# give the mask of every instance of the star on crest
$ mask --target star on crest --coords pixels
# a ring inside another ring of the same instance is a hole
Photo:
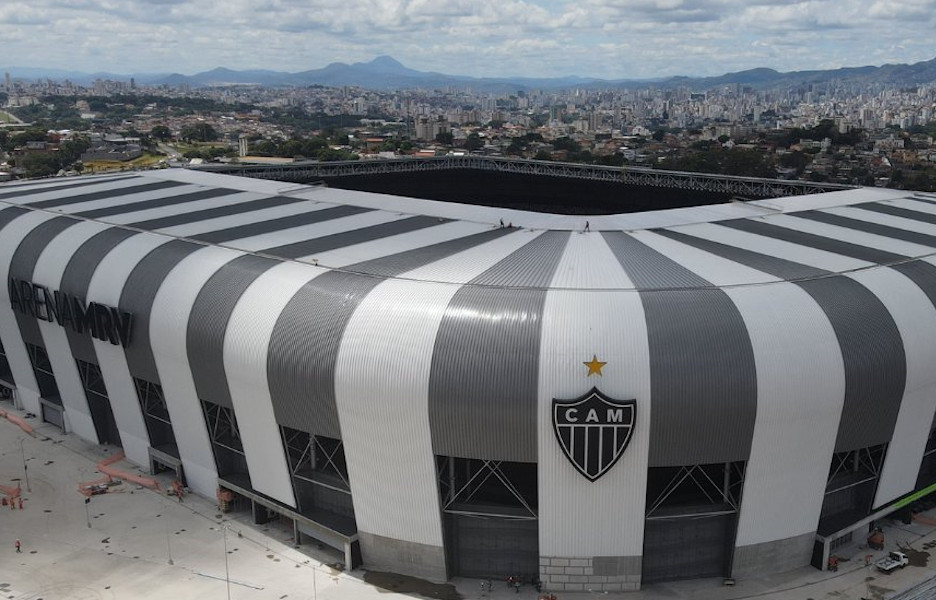
[[[588,369],[587,378],[594,374],[601,376],[603,376],[602,369],[607,363],[598,360],[596,355],[594,355],[591,361],[582,362]]]

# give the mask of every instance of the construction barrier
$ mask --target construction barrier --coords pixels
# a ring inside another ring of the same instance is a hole
[[[97,480],[86,482],[79,482],[78,487],[79,493],[89,496],[106,491],[107,488],[114,484],[114,480],[128,481],[155,490],[159,491],[159,483],[153,478],[139,475],[118,469],[110,466],[126,457],[122,451],[104,460],[97,463],[97,469],[106,476]]]
[[[20,417],[7,411],[0,409],[0,417],[5,418],[22,429],[25,432],[30,435],[34,434],[33,428]]]

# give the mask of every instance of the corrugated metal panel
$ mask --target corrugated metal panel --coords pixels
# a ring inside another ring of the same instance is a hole
[[[154,299],[151,313],[150,342],[186,475],[188,485],[199,493],[208,496],[214,494],[217,483],[216,466],[194,379],[199,368],[190,364],[187,340],[193,307],[205,285],[216,272],[239,257],[241,253],[227,249],[208,247],[198,250],[184,259],[167,275]],[[226,390],[227,386],[222,364],[220,373]],[[222,348],[216,349],[217,359],[221,360]]]
[[[95,444],[100,442],[75,360],[71,353],[65,329],[56,323],[38,321],[43,343],[49,358],[72,431],[82,438]],[[52,290],[61,289],[62,277],[68,261],[82,244],[107,226],[92,222],[79,222],[64,230],[47,244],[36,260],[32,280]],[[133,440],[128,440],[127,456],[135,455]],[[85,334],[90,340],[90,334]]]
[[[797,213],[797,217],[831,225],[869,233],[880,236],[907,241],[916,244],[936,248],[936,236],[909,231],[886,225],[854,219],[831,213],[818,211],[810,211],[803,213]]]
[[[27,282],[32,281],[34,268],[39,256],[48,244],[58,235],[67,228],[81,222],[69,217],[56,217],[40,224],[26,235],[13,254],[10,264],[9,277]],[[37,319],[17,311],[16,318],[22,338],[26,343],[44,347]]]
[[[342,338],[335,370],[335,391],[358,529],[375,535],[439,547],[443,544],[439,500],[428,416],[428,385],[432,355],[438,327],[458,285],[418,282],[424,280],[461,282],[473,278],[528,242],[536,234],[513,230],[507,235],[404,274],[408,280],[390,280],[376,287],[360,304],[349,321]]]
[[[172,240],[156,248],[138,263],[128,278],[120,298],[119,306],[121,310],[128,311],[134,315],[134,340],[125,350],[128,367],[132,376],[154,383],[160,383],[149,342],[150,314],[153,299],[168,272],[187,256],[202,246],[179,240]]]
[[[5,182],[0,185],[0,200],[4,199],[33,194],[38,190],[42,192],[67,191],[89,186],[93,186],[115,182],[137,179],[137,174],[118,176],[89,176],[78,179],[67,179],[65,185],[51,185],[49,180],[43,179],[22,180],[13,182]],[[62,180],[57,180],[55,184],[61,184]]]
[[[188,362],[191,366],[197,397],[225,407],[233,407],[224,368],[224,339],[231,313],[244,292],[260,275],[280,263],[273,259],[247,255],[234,259],[220,267],[201,287],[192,307],[186,330],[186,343]]]
[[[818,249],[874,263],[887,263],[902,260],[905,256],[881,250],[792,229],[770,224],[764,220],[757,221],[741,220],[721,222],[720,225],[763,236],[790,242],[799,245]]]
[[[233,405],[240,430],[252,486],[256,490],[291,506],[296,505],[288,466],[273,408],[267,376],[268,352],[270,338],[277,318],[292,296],[308,281],[324,271],[316,267],[297,263],[282,263],[262,273],[240,297],[231,313],[223,345],[224,366]]]
[[[82,190],[82,195],[102,192],[108,190],[118,190],[122,188],[138,186],[142,181],[137,175],[120,179],[98,180],[83,182],[74,178],[64,185],[49,185],[49,181],[39,182],[34,186],[9,192],[0,192],[0,200],[25,204],[42,201],[54,201],[55,199],[70,198],[74,197],[73,190],[88,187],[92,187],[92,191]],[[24,197],[25,201],[17,200]]]
[[[667,230],[660,230],[682,233],[762,255],[784,260],[789,264],[797,263],[805,269],[807,265],[819,272],[838,272],[870,267],[872,263],[768,237],[753,234],[718,224],[699,224]],[[770,272],[775,272],[759,267],[753,267]]]
[[[203,199],[199,199],[183,203],[169,203],[161,206],[151,207],[143,207],[139,209],[108,216],[102,220],[114,224],[127,224],[131,225],[136,222],[167,217],[179,217],[190,214],[199,213],[205,210],[223,210],[229,208],[235,210],[239,205],[253,201],[259,198],[260,194],[241,192],[234,192],[229,194],[219,195]],[[150,230],[155,229],[146,227]]]
[[[640,296],[647,319],[653,403],[649,463],[651,467],[715,463],[748,460],[757,406],[756,372],[752,348],[744,322],[734,305],[722,290],[712,288],[710,283],[630,236],[620,232],[604,232],[604,237],[627,274],[641,291]]]
[[[803,219],[796,216],[779,215],[768,220],[771,224],[847,243],[851,246],[856,246],[873,249],[881,252],[880,258],[891,257],[897,257],[896,261],[902,260],[906,257],[912,257],[927,254],[933,251],[931,247],[907,242],[898,238],[873,234],[856,229],[823,223],[810,219]],[[878,261],[887,263],[895,261],[890,260]]]
[[[896,397],[898,412],[875,495],[874,508],[883,505],[914,489],[922,457],[930,431],[929,426],[936,411],[936,349],[933,342],[936,337],[936,310],[930,299],[913,280],[892,269],[873,269],[849,275],[877,297],[893,318],[902,341],[906,364],[906,381],[901,399]],[[907,263],[917,265],[909,268],[930,283],[936,281],[936,267],[926,263]],[[879,396],[878,403],[894,399]],[[929,285],[931,294],[936,289]]]
[[[440,325],[433,354],[429,388],[429,416],[434,454],[441,455],[535,463],[537,454],[536,416],[537,384],[544,290],[550,281],[569,237],[567,232],[547,232],[487,270],[455,294]],[[525,285],[532,288],[518,289],[485,286]]]
[[[538,436],[539,542],[541,556],[581,557],[619,557],[643,554],[647,471],[652,419],[650,374],[646,320],[638,292],[621,290],[634,287],[600,234],[572,234],[552,281],[548,291],[544,305],[538,381]],[[578,398],[594,386],[611,398],[623,400],[637,399],[636,425],[628,446],[614,467],[595,482],[589,482],[571,465],[555,439],[552,422],[552,400]],[[590,375],[583,363],[595,356],[605,363],[601,375]]]
[[[86,298],[90,282],[94,272],[105,255],[109,253],[115,246],[134,234],[134,231],[115,228],[109,228],[94,235],[79,247],[72,255],[62,277],[60,290],[64,293],[81,298]],[[94,364],[98,363],[91,337],[78,333],[69,328],[66,332],[72,355],[77,359]]]
[[[90,219],[100,219],[111,216],[163,207],[186,204],[208,199],[234,195],[236,190],[213,188],[183,194],[173,195],[155,199],[134,201],[114,206],[105,207],[92,210],[85,210],[75,214]]]
[[[92,340],[94,353],[111,400],[111,404],[123,439],[128,436],[134,440],[127,457],[142,466],[148,465],[147,447],[149,440],[135,386],[130,374],[124,349],[106,341]],[[101,257],[87,286],[87,300],[115,307],[120,306],[120,297],[125,284],[136,266],[153,250],[169,241],[163,237],[140,233],[126,238]],[[131,335],[130,346],[140,343],[140,330],[145,324],[136,319]]]
[[[418,216],[401,219],[325,236],[295,242],[266,249],[264,252],[277,257],[292,259],[313,255],[318,252],[344,246],[352,245],[375,239],[407,233],[438,225],[445,222],[433,217]]]
[[[758,405],[751,450],[745,477],[736,543],[739,547],[786,538],[816,531],[843,404],[845,381],[843,361],[835,333],[824,313],[808,294],[794,284],[780,283],[763,286],[737,287],[726,291],[746,322],[756,362]]]
[[[817,278],[798,280],[797,284],[813,297],[829,318],[838,339],[845,365],[846,383],[844,408],[835,448],[836,452],[855,449],[887,442],[890,438],[903,392],[906,367],[901,338],[892,317],[877,298],[857,282],[842,276],[816,277],[818,269],[802,266],[804,276]],[[661,231],[660,235],[667,235],[725,257],[778,276],[787,277],[791,274],[791,262],[761,255],[675,233]]]
[[[6,283],[11,273],[11,267],[15,253],[29,233],[42,224],[56,218],[54,214],[33,212],[22,212],[18,209],[8,209],[0,212],[0,218],[7,223],[0,223],[0,281],[5,282],[0,288],[0,336],[3,340],[4,347],[17,387],[17,394],[24,407],[35,414],[40,414],[39,394],[38,387],[31,365],[17,319],[17,314],[10,307],[9,287]]]
[[[929,224],[936,224],[936,215],[930,214],[920,211],[910,210],[906,208],[890,205],[883,203],[872,203],[870,204],[864,204],[856,205],[855,208],[888,215],[920,221]]]
[[[862,222],[874,223],[907,231],[929,235],[933,235],[933,227],[926,223],[916,220],[863,210],[852,207],[846,207],[842,208],[830,208],[820,212],[825,214],[834,215],[851,219]]]
[[[301,288],[285,307],[279,317],[271,337],[268,361],[268,374],[273,405],[279,423],[310,433],[341,439],[341,435],[334,395],[334,370],[341,338],[352,313],[367,294],[387,277],[392,277],[504,235],[510,230],[501,229],[489,231],[347,266],[345,270],[374,274],[378,276],[333,271],[317,277]]]
[[[192,236],[195,239],[209,243],[221,243],[237,239],[246,238],[344,217],[358,214],[369,211],[355,207],[341,206],[322,209],[313,205],[310,211],[267,220],[256,220],[236,226]]]
[[[108,188],[103,190],[76,194],[65,193],[55,194],[59,197],[43,200],[34,200],[30,198],[24,203],[33,208],[53,208],[60,209],[64,207],[96,200],[106,199],[110,200],[147,192],[161,191],[179,187],[180,184],[173,182],[145,182],[141,179],[139,184],[135,185],[105,186]]]
[[[267,209],[302,202],[296,199],[282,196],[266,197],[235,203],[227,203],[216,207],[178,213],[172,215],[155,218],[148,217],[147,220],[132,222],[130,226],[148,230],[154,230],[201,221]],[[254,195],[243,194],[243,196],[256,196]]]

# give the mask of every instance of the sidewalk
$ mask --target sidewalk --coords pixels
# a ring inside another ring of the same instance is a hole
[[[254,526],[246,514],[221,515],[212,501],[189,495],[182,504],[165,494],[170,479],[160,478],[162,493],[124,482],[106,494],[92,496],[87,506],[76,484],[100,478],[94,465],[118,449],[90,445],[71,435],[62,435],[54,426],[29,419],[37,435],[31,438],[5,419],[0,419],[0,486],[21,483],[24,511],[0,505],[0,598],[18,600],[83,600],[195,598],[230,598],[238,600],[389,600],[424,597],[436,600],[535,600],[537,593],[527,584],[517,594],[503,582],[494,581],[494,592],[482,592],[479,580],[456,579],[449,585],[434,585],[409,578],[360,570],[346,574],[328,565],[339,560],[329,550],[310,544],[294,548],[290,531],[273,524]],[[936,540],[936,527],[887,523],[887,551],[907,542],[925,553],[926,566],[911,566],[888,576],[864,565],[864,552],[855,543],[854,558],[842,563],[837,573],[820,572],[808,566],[788,573],[740,581],[733,587],[724,587],[721,580],[696,580],[647,586],[643,591],[625,594],[561,593],[560,600],[593,600],[590,596],[608,596],[623,600],[739,600],[745,598],[780,600],[886,598],[936,575],[936,560],[928,561],[924,544]],[[115,466],[142,474],[140,470],[123,461]],[[22,540],[22,554],[15,554],[14,539]],[[25,455],[29,484],[27,489],[23,467]]]

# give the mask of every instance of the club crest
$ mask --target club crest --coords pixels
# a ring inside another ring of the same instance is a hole
[[[595,481],[607,472],[621,456],[629,443],[635,423],[636,413],[636,400],[619,401],[606,397],[597,388],[593,388],[581,398],[570,400],[553,399],[552,416],[554,431],[558,442],[564,453],[579,472],[591,481]]]

